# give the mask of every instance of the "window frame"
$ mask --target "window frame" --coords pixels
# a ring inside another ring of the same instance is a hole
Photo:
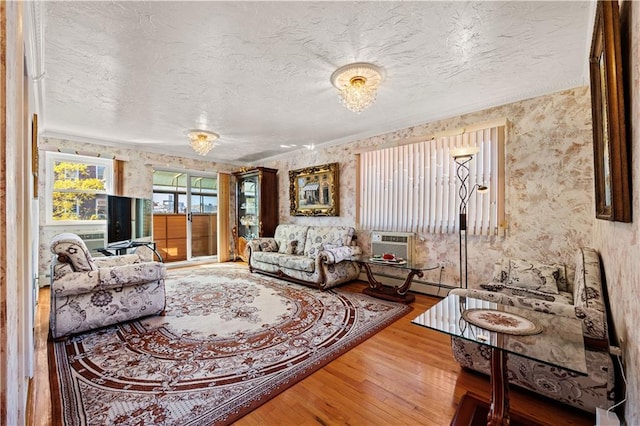
[[[198,177],[212,178],[218,180],[218,174],[206,173],[195,171],[188,171],[160,168],[153,169],[153,175],[154,177],[156,172],[167,173],[173,173],[184,174],[186,177],[185,186],[177,186],[174,190],[166,189],[156,189],[156,185],[152,178],[152,200],[154,200],[154,208],[155,210],[155,194],[169,194],[174,195],[173,212],[157,212],[154,210],[154,214],[186,214],[186,212],[180,212],[180,196],[185,196],[185,210],[189,210],[188,205],[190,206],[191,201],[188,196],[187,189],[188,181],[194,174]],[[212,196],[216,198],[216,207],[215,212],[217,212],[219,203],[219,188],[213,189],[211,193],[206,190],[204,192],[196,191],[195,192],[192,186],[190,193],[191,197],[198,196]],[[179,189],[177,188],[184,189],[184,191],[177,190]],[[195,212],[191,212],[198,214],[203,212]],[[206,212],[207,214],[211,214],[211,212]]]
[[[54,172],[54,166],[56,162],[65,161],[87,164],[93,166],[103,166],[106,168],[105,173],[105,191],[97,191],[94,193],[108,195],[112,194],[114,183],[114,169],[115,167],[113,159],[107,159],[96,157],[47,151],[45,154],[46,174],[46,178],[45,191],[46,195],[45,216],[45,224],[49,226],[68,225],[106,225],[107,219],[93,220],[53,220],[53,203],[54,181],[55,177]],[[88,191],[83,191],[87,193],[93,193]]]

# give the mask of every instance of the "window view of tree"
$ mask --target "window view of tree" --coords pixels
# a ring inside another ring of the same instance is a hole
[[[106,219],[107,197],[107,178],[108,167],[104,165],[92,164],[85,162],[79,162],[63,160],[58,160],[53,163],[52,217],[53,221],[89,221]]]

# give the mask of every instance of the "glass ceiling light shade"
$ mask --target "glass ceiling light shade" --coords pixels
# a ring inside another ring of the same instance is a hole
[[[203,130],[192,130],[188,132],[188,136],[190,140],[190,144],[196,153],[203,156],[207,154],[214,146],[214,141],[219,138],[218,134],[209,131]]]
[[[338,89],[340,100],[346,108],[354,112],[359,113],[369,106],[375,101],[378,88],[383,79],[383,73],[382,69],[372,64],[366,63],[355,63],[341,67],[334,72],[331,77],[331,83]]]

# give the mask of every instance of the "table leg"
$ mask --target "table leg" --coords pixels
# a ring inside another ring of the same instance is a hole
[[[414,270],[412,269],[405,280],[405,281],[401,287],[394,287],[396,290],[397,294],[401,295],[405,295],[409,289],[414,276],[418,276],[420,279],[424,275],[422,271],[418,270]]]
[[[490,409],[487,418],[487,426],[507,426],[510,424],[509,409],[507,361],[507,353],[498,348],[493,347],[491,355],[491,385],[492,389]]]
[[[423,272],[419,270],[411,270],[404,282],[401,286],[385,286],[375,278],[368,263],[364,263],[359,263],[364,267],[369,283],[369,287],[364,289],[362,293],[375,297],[403,303],[412,303],[415,299],[415,295],[407,293],[409,289],[414,276],[423,277]]]

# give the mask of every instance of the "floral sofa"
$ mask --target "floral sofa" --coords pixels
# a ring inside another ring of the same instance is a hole
[[[136,249],[136,253],[119,256],[93,258],[82,239],[71,233],[64,233],[53,237],[50,250],[56,255],[52,267],[50,328],[53,339],[146,316],[162,313],[165,307],[165,292],[164,279],[167,271],[164,263],[153,261],[153,252],[145,246]]]
[[[595,412],[597,407],[608,408],[614,404],[615,388],[615,376],[613,360],[608,351],[609,347],[606,306],[602,287],[599,254],[591,248],[579,248],[575,258],[575,276],[573,281],[567,279],[567,268],[562,264],[544,264],[515,259],[504,259],[495,265],[493,283],[482,285],[480,289],[453,289],[451,293],[513,306],[580,319],[583,327],[588,375],[583,376],[516,355],[510,354],[507,362],[509,382],[553,399],[589,412]],[[489,374],[490,370],[490,350],[478,344],[458,338],[451,338],[454,358],[464,367]]]
[[[274,237],[253,239],[247,246],[250,271],[274,276],[294,282],[312,286],[322,289],[327,289],[352,280],[359,276],[359,268],[357,264],[349,260],[352,256],[361,254],[361,248],[351,244],[355,230],[351,227],[331,226],[311,226],[287,224],[281,224],[276,227]]]

